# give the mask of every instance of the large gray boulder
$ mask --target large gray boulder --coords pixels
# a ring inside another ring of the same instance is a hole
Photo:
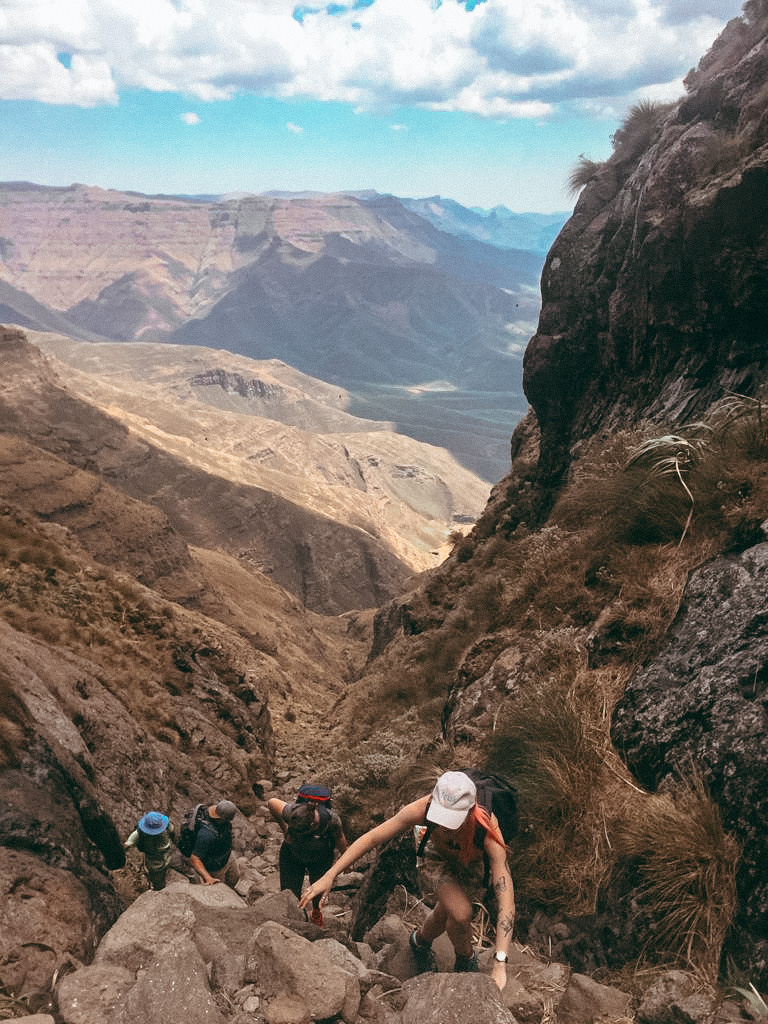
[[[637,1010],[636,1018],[639,1024],[701,1024],[711,1021],[718,1000],[715,991],[693,975],[680,971],[673,970],[665,972],[651,984],[645,993]]]
[[[603,985],[584,975],[573,974],[567,989],[557,1008],[557,1016],[558,1024],[590,1024],[594,1021],[603,1018],[614,1020],[631,1018],[631,996],[615,987]]]
[[[350,1024],[355,1020],[361,999],[359,976],[347,964],[328,957],[326,951],[278,923],[270,921],[260,926],[253,935],[250,954],[247,962],[246,981],[257,984],[268,996],[289,995],[298,997],[304,1004],[313,1018],[322,1019],[341,1016]]]
[[[206,966],[196,949],[189,942],[182,942],[167,950],[152,963],[138,972],[135,981],[118,1010],[111,1019],[111,1024],[155,1024],[159,1021],[169,1024],[224,1024],[225,1019],[217,1005],[208,983]]]
[[[501,994],[491,978],[483,974],[440,974],[421,975],[405,982],[401,991],[405,1001],[402,1010],[402,1024],[486,1024],[517,1024],[515,1017],[502,1003]]]
[[[86,967],[63,977],[58,984],[56,992],[60,1017],[64,1024],[99,1024],[112,1020],[114,1014],[122,1004],[125,995],[136,981],[135,972],[115,964],[105,963]]]
[[[538,958],[527,948],[514,941],[508,950],[507,983],[501,994],[501,1001],[513,1014],[520,1024],[537,1024],[550,1015],[553,1009],[557,1009],[559,1021],[559,1004],[569,984],[570,968],[565,964],[554,961],[546,962]],[[482,952],[479,957],[480,970],[490,974],[493,967],[493,951],[489,949]]]
[[[768,543],[762,543],[738,555],[719,557],[692,574],[679,612],[659,657],[632,678],[616,708],[612,728],[613,742],[639,780],[651,791],[692,764],[698,768],[722,813],[725,828],[735,833],[744,847],[738,876],[739,910],[729,952],[759,985],[768,982],[768,860],[764,855],[768,834]]]
[[[169,1024],[194,1024],[205,1021],[213,1024],[222,1019],[210,984],[230,996],[244,984],[246,958],[257,922],[241,898],[225,885],[193,886],[185,882],[170,885],[160,892],[146,891],[124,912],[99,945],[92,964],[63,977],[56,990],[60,1014],[65,1024],[102,1024],[106,1019],[115,1024],[163,1020]]]

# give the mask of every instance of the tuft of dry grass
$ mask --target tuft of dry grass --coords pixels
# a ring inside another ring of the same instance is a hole
[[[707,793],[699,774],[694,772],[686,779],[681,780],[675,792],[648,796],[637,809],[639,813],[616,822],[615,837],[617,859],[636,863],[639,883],[633,892],[639,903],[651,912],[654,922],[653,947],[645,950],[646,955],[656,960],[671,959],[701,972],[711,980],[717,979],[723,942],[733,919],[736,903],[736,871],[740,850],[738,842],[724,830],[719,809]]]
[[[599,891],[609,876],[614,862],[611,834],[616,816],[621,815],[633,790],[626,784],[627,773],[610,745],[609,720],[614,701],[624,685],[623,675],[607,670],[593,672],[583,668],[564,686],[556,679],[519,695],[503,712],[487,745],[487,761],[513,781],[518,790],[522,832],[512,851],[513,873],[524,881],[525,891],[536,901],[574,916],[595,912]]]
[[[664,118],[675,104],[642,99],[631,107],[622,124],[612,137],[614,155],[621,159],[635,159],[644,153],[659,136]]]
[[[580,154],[577,162],[569,173],[568,180],[568,190],[571,195],[576,195],[592,180],[604,165],[602,162],[594,161]]]

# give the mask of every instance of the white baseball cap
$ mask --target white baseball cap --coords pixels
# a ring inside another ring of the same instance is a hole
[[[454,830],[460,827],[475,804],[477,795],[475,784],[464,772],[450,771],[443,774],[438,780],[433,790],[431,799],[426,815],[427,820]]]

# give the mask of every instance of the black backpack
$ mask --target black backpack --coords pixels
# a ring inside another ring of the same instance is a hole
[[[179,852],[184,856],[189,857],[194,849],[196,836],[202,822],[205,805],[201,803],[189,809],[183,816],[177,845]]]
[[[314,798],[297,799],[293,809],[295,814],[298,804],[313,804],[320,820],[309,830],[303,822],[301,826],[292,823],[290,814],[286,819],[284,812],[287,829],[286,837],[295,855],[307,862],[320,860],[332,854],[337,838],[334,816],[326,803],[318,803]]]
[[[477,803],[496,816],[503,837],[507,845],[518,833],[518,823],[517,792],[513,785],[506,779],[498,775],[479,770],[470,769],[465,771],[475,784],[477,791]]]
[[[475,769],[461,769],[475,784],[477,792],[476,803],[496,816],[505,844],[517,835],[518,827],[517,792],[515,788],[509,781],[498,775]],[[426,821],[426,829],[417,851],[417,857],[423,856],[424,849],[434,828],[434,823]],[[478,825],[474,840],[476,846],[483,848],[485,837],[485,829]]]

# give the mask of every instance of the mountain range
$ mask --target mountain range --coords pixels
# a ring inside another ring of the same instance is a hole
[[[14,181],[0,186],[0,318],[34,330],[52,331],[82,340],[157,341],[221,348],[256,359],[278,358],[303,372],[350,390],[355,415],[392,422],[398,431],[451,450],[461,462],[490,481],[507,467],[509,430],[526,411],[521,386],[523,348],[535,328],[543,250],[528,234],[531,248],[502,247],[480,239],[476,225],[506,221],[496,213],[483,217],[454,203],[417,205],[379,194],[344,195],[201,197],[142,196],[79,185],[57,188]]]

